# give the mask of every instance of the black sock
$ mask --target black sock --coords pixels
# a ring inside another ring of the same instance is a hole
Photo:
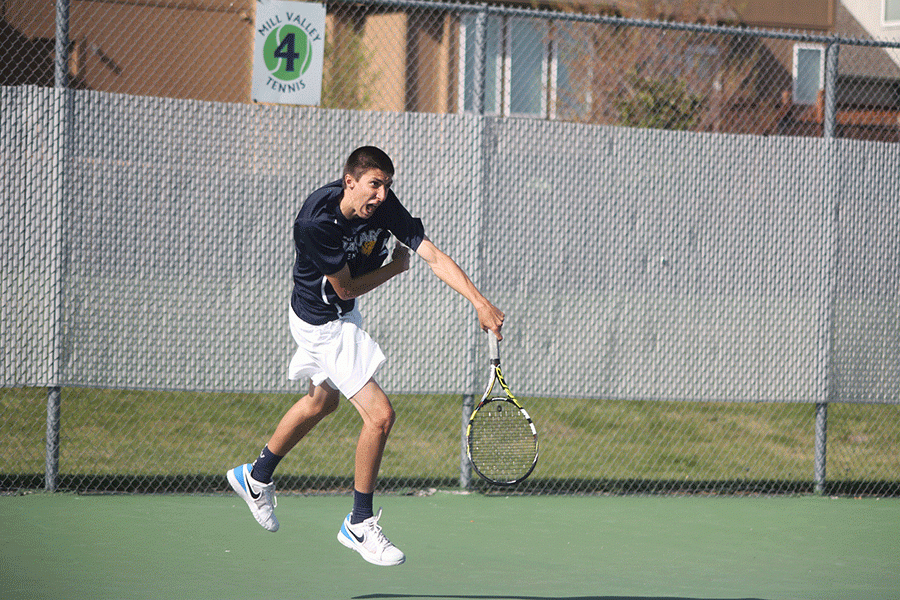
[[[260,483],[267,484],[271,482],[274,471],[280,461],[284,457],[273,454],[266,445],[260,455],[253,464],[251,473],[251,477]]]
[[[354,489],[354,502],[352,515],[350,520],[352,524],[357,524],[373,516],[373,493],[363,493],[359,492]]]

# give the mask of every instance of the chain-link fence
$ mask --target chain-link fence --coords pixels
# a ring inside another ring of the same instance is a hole
[[[834,26],[857,36],[841,37],[833,32],[763,31],[741,27],[638,20],[619,16],[613,2],[601,10],[614,15],[578,13],[574,2],[567,11],[544,11],[488,4],[478,5],[418,0],[364,0],[327,2],[322,106],[326,108],[449,113],[472,112],[599,124],[715,132],[819,136],[900,141],[900,50],[897,42],[860,37],[866,32],[839,2]],[[58,0],[3,0],[0,45],[3,85],[48,85],[61,81],[70,88],[149,96],[237,103],[249,103],[257,2],[250,0]],[[721,3],[699,0],[682,16],[713,22],[737,22],[739,15]]]
[[[540,463],[524,491],[749,491],[895,494],[900,480],[900,315],[900,174],[900,145],[863,140],[898,141],[898,45],[884,42],[484,6],[413,2],[329,3],[322,108],[250,104],[253,2],[62,2],[69,19],[57,20],[53,4],[6,0],[3,5],[2,171],[4,253],[0,278],[1,437],[7,450],[0,487],[94,490],[193,491],[225,489],[223,470],[252,458],[302,389],[285,380],[292,342],[287,329],[292,219],[308,192],[337,177],[348,150],[368,142],[384,147],[397,163],[396,190],[430,235],[508,315],[503,350],[507,379],[535,417],[543,447]],[[367,327],[390,356],[378,379],[391,394],[399,417],[382,466],[383,489],[472,485],[459,444],[465,409],[487,378],[484,342],[469,305],[420,266],[362,300]],[[276,475],[281,489],[347,490],[359,422],[346,402],[285,459]]]

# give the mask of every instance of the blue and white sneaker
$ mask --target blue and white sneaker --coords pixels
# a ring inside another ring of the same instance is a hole
[[[274,514],[274,508],[278,505],[274,495],[275,490],[274,483],[263,484],[253,479],[250,475],[252,464],[244,464],[228,471],[226,475],[229,483],[234,490],[247,504],[257,522],[269,531],[276,532],[279,528],[279,524]]]
[[[363,559],[373,564],[384,566],[392,566],[402,564],[405,560],[405,555],[385,537],[378,522],[382,512],[380,508],[378,514],[356,525],[350,523],[351,513],[347,515],[336,538],[343,545],[360,553]]]

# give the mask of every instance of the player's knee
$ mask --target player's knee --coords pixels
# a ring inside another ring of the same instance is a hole
[[[372,425],[379,430],[385,435],[389,434],[392,427],[396,419],[396,413],[392,407],[388,407],[384,410],[375,415],[372,421]]]

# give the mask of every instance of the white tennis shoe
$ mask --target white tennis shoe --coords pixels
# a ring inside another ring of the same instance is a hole
[[[336,538],[343,545],[358,552],[366,562],[382,566],[392,566],[402,564],[405,560],[405,554],[391,543],[383,533],[380,525],[378,523],[382,512],[380,508],[378,514],[358,524],[351,524],[350,519],[352,513],[347,515]]]
[[[269,531],[276,532],[279,528],[279,524],[274,514],[274,508],[278,505],[274,494],[275,490],[274,483],[263,484],[253,479],[250,475],[252,464],[244,464],[228,471],[226,475],[229,483],[234,490],[247,504],[257,522]]]

